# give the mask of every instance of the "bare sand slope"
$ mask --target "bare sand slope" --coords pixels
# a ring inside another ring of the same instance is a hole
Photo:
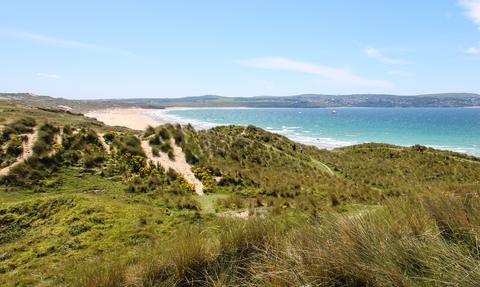
[[[203,183],[198,179],[195,176],[191,169],[191,166],[186,162],[184,153],[181,148],[175,145],[173,138],[172,141],[172,145],[173,149],[174,159],[170,159],[167,154],[160,151],[158,156],[154,156],[151,148],[147,140],[143,140],[141,143],[143,149],[147,157],[147,160],[152,160],[155,164],[159,163],[166,171],[170,168],[176,172],[182,175],[189,183],[194,184],[195,188],[195,192],[199,195],[203,195]]]
[[[32,155],[33,154],[32,147],[34,143],[37,139],[38,134],[36,129],[33,129],[33,131],[31,134],[27,134],[27,141],[23,141],[23,152],[17,159],[14,163],[0,170],[0,176],[1,176],[7,175],[11,168],[22,162]]]

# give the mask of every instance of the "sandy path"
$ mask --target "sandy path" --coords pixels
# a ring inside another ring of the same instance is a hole
[[[99,140],[104,150],[108,153],[110,153],[110,145],[106,143],[106,142],[102,134],[97,134]]]
[[[176,146],[172,138],[172,143],[174,158],[174,160],[170,159],[167,154],[160,151],[158,156],[154,156],[152,152],[151,146],[149,145],[148,140],[143,140],[141,143],[143,149],[147,157],[147,161],[152,160],[155,164],[159,163],[166,171],[170,168],[176,172],[182,175],[189,183],[194,184],[195,188],[195,192],[199,195],[203,195],[203,183],[198,179],[195,176],[191,169],[191,166],[186,162],[184,153],[180,147]]]
[[[32,149],[33,143],[37,140],[38,134],[36,129],[34,128],[32,133],[27,135],[27,139],[26,143],[24,140],[23,145],[23,153],[18,157],[16,162],[0,170],[0,176],[2,176],[7,175],[11,168],[22,162],[32,155],[33,153]]]

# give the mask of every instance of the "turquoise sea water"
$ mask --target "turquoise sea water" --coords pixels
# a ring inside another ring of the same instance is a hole
[[[471,155],[480,156],[480,108],[362,108],[310,109],[288,108],[263,109],[249,108],[229,108],[223,109],[203,108],[201,109],[189,109],[157,110],[146,112],[151,117],[162,121],[175,122],[182,124],[191,123],[196,129],[205,129],[220,125],[254,125],[272,132],[284,135],[295,141],[328,149],[368,142],[379,142],[405,146],[417,144],[465,153]]]

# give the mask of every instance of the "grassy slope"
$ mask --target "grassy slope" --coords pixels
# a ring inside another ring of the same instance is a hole
[[[79,286],[152,285],[163,282],[164,286],[179,285],[246,285],[282,286],[310,284],[373,286],[427,286],[431,282],[469,286],[472,281],[479,278],[477,241],[480,214],[473,207],[478,205],[480,166],[478,158],[416,146],[408,148],[379,144],[367,144],[329,151],[308,147],[301,153],[292,149],[293,141],[254,127],[228,126],[197,132],[190,128],[169,125],[145,130],[143,136],[159,136],[164,145],[171,136],[191,153],[190,161],[203,172],[198,176],[208,183],[215,176],[222,177],[201,199],[185,186],[181,178],[173,174],[142,175],[140,171],[131,169],[133,162],[98,149],[95,144],[88,144],[88,132],[102,133],[115,130],[118,134],[116,147],[135,152],[133,131],[105,126],[95,120],[60,112],[45,111],[11,102],[1,102],[0,122],[6,127],[25,115],[35,118],[38,130],[46,122],[60,129],[67,125],[80,131],[78,156],[72,157],[74,144],[66,146],[54,156],[38,157],[45,170],[36,181],[3,182],[0,188],[0,285],[68,285],[77,280]],[[229,217],[230,213],[244,210],[259,217],[248,221]],[[3,139],[3,160],[8,156],[6,147],[15,135]],[[428,252],[436,252],[437,257],[431,258]]]

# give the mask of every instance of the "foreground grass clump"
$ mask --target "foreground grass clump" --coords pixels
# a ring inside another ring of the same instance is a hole
[[[3,205],[0,209],[0,243],[2,250],[0,264],[0,285],[4,286],[10,284],[14,285],[31,284],[35,285],[40,283],[36,277],[30,274],[41,274],[43,284],[57,286],[61,277],[62,270],[67,262],[79,264],[89,258],[95,258],[101,256],[126,254],[157,240],[164,240],[164,234],[168,234],[171,225],[180,227],[190,220],[198,222],[204,219],[186,214],[172,214],[178,210],[173,204],[168,208],[150,206],[113,201],[98,195],[83,195],[59,195]]]
[[[480,256],[475,239],[480,235],[480,211],[474,207],[480,204],[478,197],[468,199],[452,195],[431,195],[392,200],[381,207],[350,215],[332,213],[314,221],[299,218],[283,217],[255,218],[248,220],[228,218],[175,233],[175,241],[167,244],[152,243],[133,255],[128,255],[120,260],[103,257],[97,261],[79,265],[62,280],[68,281],[77,277],[77,286],[257,286],[475,286],[480,279]],[[449,223],[449,229],[444,228]]]

